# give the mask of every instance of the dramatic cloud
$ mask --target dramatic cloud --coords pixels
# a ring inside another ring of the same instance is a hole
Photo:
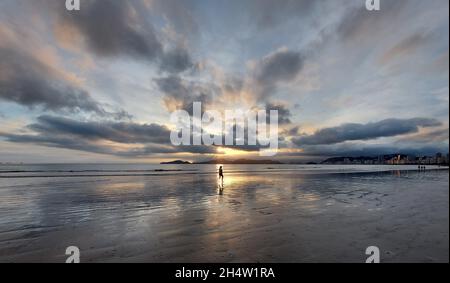
[[[255,74],[256,86],[259,90],[260,97],[264,99],[274,94],[274,92],[278,83],[288,82],[294,80],[303,68],[304,64],[304,57],[300,52],[292,51],[285,49],[281,49],[267,56],[257,63],[255,70]]]
[[[266,108],[269,114],[267,119],[270,121],[270,110],[277,110],[278,112],[278,123],[281,124],[290,124],[291,122],[292,113],[291,112],[287,107],[287,106],[281,103],[275,103],[271,102],[273,103],[268,103],[266,104]]]
[[[220,91],[217,87],[212,84],[205,85],[200,83],[187,81],[177,76],[168,76],[170,77],[160,78],[154,80],[161,92],[165,94],[164,101],[168,110],[171,111],[182,109],[187,111],[192,114],[193,102],[201,102],[205,105],[209,104]]]
[[[190,55],[186,49],[180,48],[176,48],[176,49],[169,51],[162,55],[160,69],[169,73],[178,73],[191,68],[195,65],[194,64]]]
[[[8,134],[0,132],[0,136],[4,137],[7,141],[17,143],[23,143],[40,145],[50,147],[74,150],[108,155],[129,158],[140,158],[151,157],[155,154],[176,154],[181,153],[204,154],[216,154],[217,152],[216,148],[205,146],[183,146],[179,147],[163,144],[150,144],[143,146],[132,146],[125,149],[94,142],[94,141],[86,139],[76,138],[68,136],[36,135],[26,135]]]
[[[150,27],[140,27],[134,19],[132,8],[128,1],[102,0],[91,0],[82,2],[83,8],[75,13],[61,9],[61,19],[74,26],[84,35],[90,48],[98,54],[105,55],[115,55],[119,53],[129,53],[130,55],[147,57],[151,59],[157,56],[162,50],[162,46],[153,31]]]
[[[298,52],[291,51],[287,50],[280,50],[264,58],[259,64],[257,70],[257,78],[258,82],[270,84],[275,83],[281,81],[288,81],[294,79],[297,75],[303,66],[303,62],[302,55]]]
[[[66,11],[64,0],[0,0],[0,118],[4,125],[0,130],[1,162],[15,161],[14,153],[8,152],[8,145],[18,154],[25,157],[29,144],[106,154],[108,160],[140,158],[193,158],[190,153],[207,154],[233,153],[233,150],[199,146],[173,147],[168,140],[169,112],[182,108],[192,114],[192,102],[201,101],[204,110],[247,109],[275,109],[279,111],[280,151],[276,158],[305,157],[324,158],[328,156],[386,154],[394,152],[448,151],[448,28],[448,0],[382,0],[381,11],[367,11],[365,1],[261,0],[228,1],[165,0],[81,0],[81,11]],[[58,155],[59,150],[55,151],[38,148],[53,159],[68,162],[78,159],[77,152]],[[260,146],[237,146],[230,148],[244,150],[243,154],[256,155]],[[376,121],[368,124],[357,123],[338,126],[335,121]],[[37,161],[41,155],[30,152],[30,160]],[[401,119],[399,118],[424,116],[431,119]],[[150,121],[147,125],[132,121]]]
[[[20,134],[22,135],[4,133],[0,132],[0,136],[4,138],[9,142],[31,144],[40,145],[53,148],[59,148],[75,150],[96,153],[113,155],[116,151],[105,146],[99,145],[92,142],[80,139],[74,139],[73,137],[63,136],[39,135],[34,135]]]
[[[186,70],[192,67],[193,63],[188,51],[180,47],[173,48],[165,47],[159,38],[152,24],[147,20],[142,12],[147,9],[141,1],[91,0],[87,0],[82,2],[83,8],[75,13],[68,11],[61,7],[62,3],[57,3],[56,7],[60,13],[59,20],[61,26],[74,28],[82,35],[89,48],[98,55],[108,57],[126,55],[137,58],[141,58],[159,65],[161,70],[173,73],[178,73]],[[67,28],[66,32],[70,32],[71,28]]]
[[[432,127],[441,126],[440,122],[434,119],[418,118],[404,120],[398,119],[387,119],[379,122],[364,124],[349,123],[337,127],[321,129],[312,135],[304,136],[294,139],[293,142],[299,146],[306,145],[321,145],[341,143],[346,141],[369,140],[384,137],[389,137],[418,132],[420,127]]]
[[[39,106],[47,110],[59,111],[62,110],[73,112],[83,111],[92,112],[103,115],[106,113],[98,103],[85,91],[61,78],[57,71],[26,53],[8,48],[0,48],[0,57],[2,58],[0,62],[0,99],[17,103],[32,108]]]
[[[38,123],[30,125],[29,128],[39,133],[47,135],[69,135],[91,140],[107,140],[116,142],[129,144],[134,143],[170,143],[170,131],[167,127],[155,124],[138,124],[130,122],[82,122],[66,118],[50,116],[42,116],[38,118]]]
[[[47,116],[42,116],[37,119],[37,123],[32,124],[26,127],[34,132],[29,134],[12,134],[0,132],[0,136],[10,142],[21,143],[29,143],[42,145],[50,147],[55,147],[125,157],[147,157],[153,154],[167,154],[186,153],[209,154],[217,153],[216,147],[200,146],[173,146],[170,142],[170,131],[167,127],[156,124],[142,124],[104,121],[102,122],[91,121],[83,122],[61,117]]]

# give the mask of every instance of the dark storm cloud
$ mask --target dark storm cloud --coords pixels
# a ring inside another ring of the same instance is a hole
[[[147,26],[145,28],[135,25],[131,12],[132,7],[129,1],[103,0],[82,1],[82,9],[76,13],[63,9],[58,9],[63,13],[61,16],[62,20],[68,22],[76,27],[85,37],[89,46],[97,53],[103,55],[114,55],[123,52],[132,55],[142,56],[150,58],[156,57],[162,50],[162,46],[151,27]]]
[[[257,69],[256,79],[261,83],[266,84],[272,84],[281,81],[289,81],[295,78],[302,69],[304,60],[302,54],[299,52],[287,50],[280,50],[262,59],[262,61],[258,64]]]
[[[192,68],[194,64],[190,55],[186,49],[180,48],[176,48],[176,49],[169,51],[162,55],[161,64],[161,70],[165,71],[169,73],[178,73],[185,70]]]
[[[271,102],[266,104],[266,108],[268,113],[268,117],[267,118],[269,124],[270,120],[270,110],[277,110],[278,112],[278,123],[281,124],[290,124],[292,115],[291,111],[288,109],[286,105],[279,103],[275,103]]]
[[[267,56],[257,63],[255,70],[255,78],[259,92],[260,98],[265,99],[272,95],[275,90],[278,83],[289,82],[295,79],[301,71],[304,65],[304,57],[300,52],[287,50],[280,50]]]
[[[84,151],[88,152],[112,155],[123,157],[147,157],[153,154],[166,154],[185,153],[208,154],[218,153],[216,147],[202,146],[173,146],[170,142],[170,131],[167,127],[156,124],[143,124],[119,122],[97,122],[93,121],[83,122],[61,117],[47,116],[42,116],[37,119],[37,122],[28,126],[27,129],[33,131],[33,134],[13,134],[0,132],[0,136],[10,142],[36,144],[45,146]],[[104,143],[104,141],[118,143],[131,146],[130,149],[117,149],[110,145]]]
[[[147,10],[141,1],[91,0],[85,0],[82,4],[82,9],[74,13],[63,8],[57,7],[60,14],[59,20],[64,25],[69,25],[74,27],[81,33],[90,49],[98,55],[110,57],[124,55],[145,59],[148,61],[158,64],[163,71],[178,73],[187,70],[193,66],[192,60],[187,50],[181,47],[173,48],[165,48],[154,29],[153,25],[146,19],[146,15],[141,12]]]
[[[29,125],[28,128],[43,135],[67,135],[89,140],[107,140],[122,143],[170,143],[170,131],[167,127],[155,124],[138,124],[130,122],[82,122],[61,117],[47,116],[42,116],[38,118],[37,123]]]
[[[47,110],[58,111],[62,110],[73,112],[83,111],[92,112],[102,115],[106,114],[105,110],[85,91],[72,85],[58,76],[56,71],[26,53],[7,48],[0,48],[0,57],[2,58],[0,62],[0,99],[17,103],[32,108],[39,106]]]
[[[295,126],[291,128],[286,130],[284,133],[285,136],[297,136],[299,135],[300,127],[301,126]]]
[[[105,146],[97,145],[88,140],[78,139],[74,139],[73,137],[65,136],[39,135],[21,135],[4,133],[0,132],[0,136],[4,138],[9,142],[42,145],[42,146],[58,148],[76,150],[94,153],[107,154],[115,154],[114,150]]]
[[[149,144],[142,147],[137,147],[126,150],[121,149],[119,150],[109,146],[95,143],[94,141],[89,139],[75,138],[72,136],[56,135],[25,135],[9,134],[0,132],[0,136],[10,142],[32,144],[40,145],[50,147],[74,150],[101,154],[112,155],[120,157],[136,158],[140,158],[152,156],[154,154],[169,154],[184,153],[207,154],[212,154],[217,153],[217,148],[205,146],[173,146],[169,144]]]
[[[164,99],[167,107],[170,111],[177,109],[182,109],[187,111],[192,115],[193,102],[202,102],[204,106],[212,102],[213,98],[221,91],[213,84],[204,85],[200,83],[187,81],[177,76],[171,76],[155,79],[154,81],[160,90],[165,95]]]
[[[304,136],[296,138],[292,141],[298,146],[307,145],[323,145],[340,143],[345,141],[368,140],[384,137],[391,137],[405,134],[416,133],[419,131],[419,127],[433,127],[440,126],[442,123],[434,119],[418,118],[404,120],[400,119],[387,119],[379,122],[364,124],[349,123],[337,127],[321,129],[312,135]]]

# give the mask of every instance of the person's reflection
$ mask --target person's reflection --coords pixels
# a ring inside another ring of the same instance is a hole
[[[223,195],[224,189],[224,188],[223,184],[219,184],[218,189],[218,191],[219,195]]]

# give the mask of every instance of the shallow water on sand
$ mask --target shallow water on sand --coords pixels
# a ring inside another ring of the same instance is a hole
[[[130,176],[99,174],[94,176],[50,177],[46,176],[21,178],[0,178],[0,262],[25,261],[65,262],[65,247],[76,246],[80,248],[82,262],[361,262],[366,261],[365,249],[369,246],[378,246],[381,251],[381,260],[385,262],[449,262],[449,175],[448,170],[418,172],[414,171],[360,172],[351,169],[340,173],[324,171],[314,174],[297,170],[269,170],[270,165],[264,165],[265,170],[227,170],[222,190],[212,167],[202,174],[134,174]]]

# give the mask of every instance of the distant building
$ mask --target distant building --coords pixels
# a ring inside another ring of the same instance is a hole
[[[438,153],[433,156],[419,156],[400,154],[381,155],[376,157],[336,157],[330,158],[320,163],[323,164],[354,164],[371,165],[375,164],[382,165],[418,165],[416,164],[425,165],[449,165],[449,154],[445,155],[445,157],[442,153]]]

